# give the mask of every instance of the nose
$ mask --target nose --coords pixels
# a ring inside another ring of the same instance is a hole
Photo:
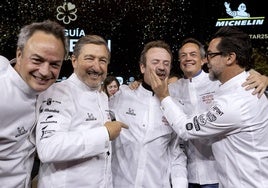
[[[99,60],[95,59],[92,65],[92,68],[93,66],[96,71],[101,70],[101,62]]]
[[[164,70],[165,68],[165,63],[164,62],[160,62],[157,67],[159,70]]]
[[[193,56],[189,53],[187,53],[185,57],[186,62],[188,60],[192,60]]]
[[[46,76],[49,75],[50,72],[49,67],[49,63],[45,62],[46,63],[41,63],[39,67],[39,72],[42,76]]]

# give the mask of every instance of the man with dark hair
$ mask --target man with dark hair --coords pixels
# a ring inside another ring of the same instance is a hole
[[[123,123],[116,121],[111,121],[108,105],[108,97],[101,89],[101,84],[106,77],[107,73],[108,65],[110,61],[110,52],[106,41],[101,37],[97,35],[86,35],[79,39],[74,48],[72,59],[72,64],[75,72],[66,80],[55,84],[39,96],[38,100],[41,104],[39,118],[36,129],[36,142],[38,154],[41,162],[38,179],[38,188],[45,188],[57,187],[84,188],[88,187],[101,188],[105,188],[112,187],[111,164],[111,145],[110,141],[115,139],[119,134],[122,128],[128,128]]]
[[[268,183],[268,118],[267,114],[268,108],[268,101],[264,94],[259,98],[251,94],[252,90],[246,91],[241,85],[248,76],[247,69],[250,65],[251,50],[250,39],[248,35],[235,27],[222,27],[216,33],[210,42],[207,53],[209,76],[211,80],[220,80],[220,85],[216,92],[214,102],[208,111],[201,113],[197,113],[193,114],[189,117],[185,115],[180,105],[175,103],[169,95],[167,83],[167,80],[163,81],[158,78],[153,71],[151,71],[152,87],[154,91],[161,101],[161,108],[171,126],[178,135],[184,140],[195,139],[200,139],[208,137],[211,139],[212,149],[216,161],[220,187],[228,188],[247,187],[265,187]]]

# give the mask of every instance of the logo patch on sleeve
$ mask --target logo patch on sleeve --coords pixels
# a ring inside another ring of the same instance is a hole
[[[197,116],[195,116],[194,119],[194,126],[197,132],[198,131],[200,130],[200,127]]]
[[[209,111],[206,115],[207,116],[207,120],[210,122],[212,122],[216,121],[217,117]]]
[[[188,130],[192,130],[193,128],[193,124],[191,123],[187,123],[186,126],[187,131]]]

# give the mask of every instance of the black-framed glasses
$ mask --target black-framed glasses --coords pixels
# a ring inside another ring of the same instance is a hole
[[[216,56],[221,55],[224,53],[222,52],[207,52],[206,55],[207,59],[210,59]]]

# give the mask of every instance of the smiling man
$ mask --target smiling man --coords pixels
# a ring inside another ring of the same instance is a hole
[[[110,52],[106,42],[102,37],[95,35],[86,35],[77,41],[72,57],[72,63],[74,72],[67,80],[57,83],[50,88],[39,97],[39,101],[41,105],[39,119],[36,130],[36,137],[37,149],[41,164],[38,183],[38,188],[65,187],[76,187],[83,188],[92,187],[105,188],[112,187],[111,167],[111,150],[110,141],[116,138],[119,134],[122,127],[127,128],[123,123],[116,121],[111,122],[108,106],[108,97],[100,88],[101,84],[107,75],[107,68],[110,61]]]
[[[29,188],[31,174],[35,153],[35,142],[32,136],[32,130],[36,122],[36,100],[39,93],[44,91],[54,83],[58,77],[60,72],[61,66],[68,49],[64,31],[64,28],[55,22],[48,21],[38,23],[34,23],[24,26],[21,30],[18,37],[16,58],[11,62],[16,64],[12,67],[9,62],[1,60],[0,67],[1,72],[0,77],[1,98],[0,105],[0,177],[1,187],[10,188]]]
[[[167,80],[163,81],[151,70],[152,87],[161,101],[162,110],[171,126],[182,139],[187,140],[210,138],[212,151],[216,161],[216,170],[218,171],[219,187],[226,188],[249,187],[266,187],[268,184],[268,121],[267,110],[268,112],[268,101],[265,95],[258,97],[252,95],[253,89],[249,90],[245,90],[241,85],[249,74],[246,70],[252,67],[251,56],[252,51],[251,42],[249,36],[236,27],[221,27],[214,35],[208,46],[207,56],[209,72],[209,78],[212,80],[218,80],[220,84],[215,92],[215,98],[209,109],[195,112],[189,115],[183,111],[183,105],[176,104],[169,94],[167,86]]]

